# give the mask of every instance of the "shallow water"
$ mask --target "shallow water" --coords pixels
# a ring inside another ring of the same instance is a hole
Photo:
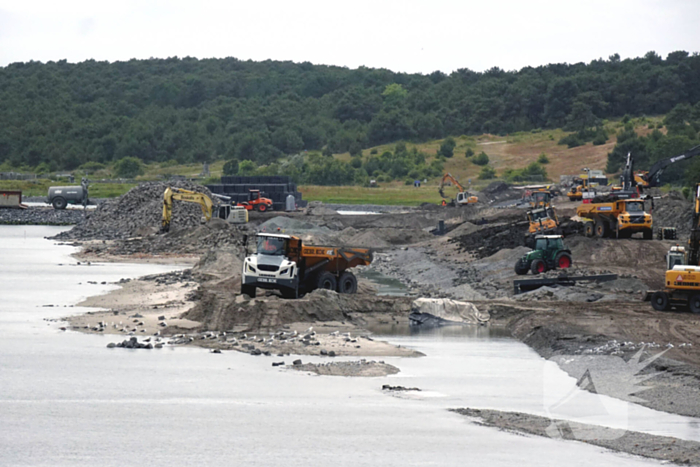
[[[657,463],[606,451],[584,444],[510,434],[475,425],[444,408],[469,406],[541,412],[544,368],[552,366],[519,342],[492,335],[486,328],[448,329],[412,335],[405,329],[392,331],[391,340],[426,352],[427,358],[385,358],[403,370],[396,376],[381,378],[345,378],[312,376],[269,366],[280,358],[255,357],[235,352],[212,354],[198,348],[166,348],[159,350],[106,349],[105,345],[116,337],[59,331],[60,323],[42,321],[82,311],[65,307],[87,296],[106,291],[114,286],[86,284],[166,271],[175,268],[155,265],[97,264],[77,266],[69,255],[74,249],[41,239],[62,229],[49,227],[0,226],[0,330],[0,465],[239,465],[245,462],[255,465],[487,465],[491,466],[602,465],[652,465]],[[418,386],[426,391],[398,398],[381,392],[381,384]],[[549,377],[562,386],[570,379],[555,367]],[[674,421],[679,432],[690,430],[688,420],[678,416]],[[642,422],[661,415],[645,412]],[[300,357],[307,361],[325,361],[319,358]]]

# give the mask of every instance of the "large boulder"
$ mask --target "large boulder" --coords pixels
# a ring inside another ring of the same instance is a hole
[[[475,324],[485,323],[491,318],[488,312],[478,310],[475,305],[469,302],[459,301],[450,299],[432,298],[419,298],[412,302],[410,319],[412,324],[417,325]]]

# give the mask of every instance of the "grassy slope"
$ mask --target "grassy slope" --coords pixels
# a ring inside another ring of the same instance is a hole
[[[605,125],[612,136],[605,145],[595,146],[590,143],[571,149],[556,143],[567,133],[560,130],[547,130],[535,133],[527,132],[517,133],[503,137],[490,135],[456,137],[455,156],[445,162],[445,171],[450,172],[466,185],[468,179],[472,179],[472,189],[477,190],[491,182],[478,180],[479,167],[470,162],[464,155],[467,148],[471,147],[477,155],[481,150],[489,156],[490,164],[500,174],[506,168],[520,169],[537,160],[541,153],[545,153],[551,162],[545,166],[551,181],[558,182],[560,175],[578,175],[583,167],[604,170],[607,160],[607,154],[614,147],[616,140],[615,134],[623,125],[619,122],[610,122]],[[399,181],[380,184],[379,188],[368,188],[353,186],[334,187],[316,186],[301,186],[300,190],[308,201],[316,200],[333,203],[362,204],[415,205],[427,202],[437,203],[441,200],[436,188],[440,178],[435,178],[417,190]],[[164,167],[159,164],[150,164],[139,180],[156,180],[167,174],[177,174],[195,178],[201,171],[201,164],[193,164]],[[0,181],[0,189],[22,189],[24,196],[45,196],[48,186],[65,183],[41,180],[37,182]],[[106,184],[92,183],[90,191],[91,197],[108,197],[119,196],[131,188],[134,184]],[[647,128],[648,123],[656,124],[662,121],[662,116],[633,120],[638,133],[643,135],[653,131]],[[429,156],[428,161],[438,152],[442,139],[414,145]],[[210,165],[211,177],[221,177],[224,161],[219,161]],[[362,156],[367,158],[374,149],[379,154],[387,150],[393,150],[394,144],[365,149]],[[349,160],[349,153],[335,155],[338,159]]]

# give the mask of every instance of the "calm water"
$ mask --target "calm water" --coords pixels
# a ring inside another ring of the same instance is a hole
[[[390,336],[395,342],[421,350],[429,356],[418,359],[385,358],[403,370],[393,377],[362,379],[311,376],[270,367],[271,359],[230,352],[217,355],[200,349],[170,348],[149,351],[104,348],[114,338],[59,331],[60,324],[42,320],[81,311],[64,307],[114,286],[86,284],[161,272],[173,267],[119,264],[79,266],[68,255],[75,249],[42,239],[61,230],[47,227],[0,226],[0,382],[0,465],[168,465],[312,465],[487,465],[492,466],[651,465],[655,462],[607,452],[589,445],[509,434],[475,425],[445,409],[449,407],[485,407],[543,413],[543,384],[564,390],[571,379],[520,343],[491,335],[483,328]],[[630,423],[691,438],[697,435],[692,420],[634,408]],[[382,383],[422,387],[425,392],[397,397],[381,393]]]

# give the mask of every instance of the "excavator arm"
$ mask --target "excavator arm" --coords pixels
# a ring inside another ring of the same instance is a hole
[[[162,222],[161,231],[165,232],[169,231],[170,226],[172,219],[172,210],[173,200],[177,200],[199,204],[206,221],[211,220],[213,207],[213,202],[209,197],[204,194],[185,189],[168,187],[164,192]]]
[[[439,186],[439,192],[442,198],[446,198],[444,194],[444,187],[447,182],[450,182],[457,187],[459,192],[466,192],[462,186],[455,177],[453,177],[450,173],[446,173],[443,177]]]
[[[687,251],[687,261],[689,265],[697,266],[700,265],[700,184],[696,184],[694,194],[694,206],[692,223],[691,232],[689,240],[689,247]]]
[[[658,161],[651,166],[650,170],[646,173],[642,173],[641,177],[644,182],[644,187],[655,187],[660,185],[660,178],[665,169],[670,165],[681,161],[689,159],[699,154],[700,154],[700,145],[692,148],[683,154]]]

